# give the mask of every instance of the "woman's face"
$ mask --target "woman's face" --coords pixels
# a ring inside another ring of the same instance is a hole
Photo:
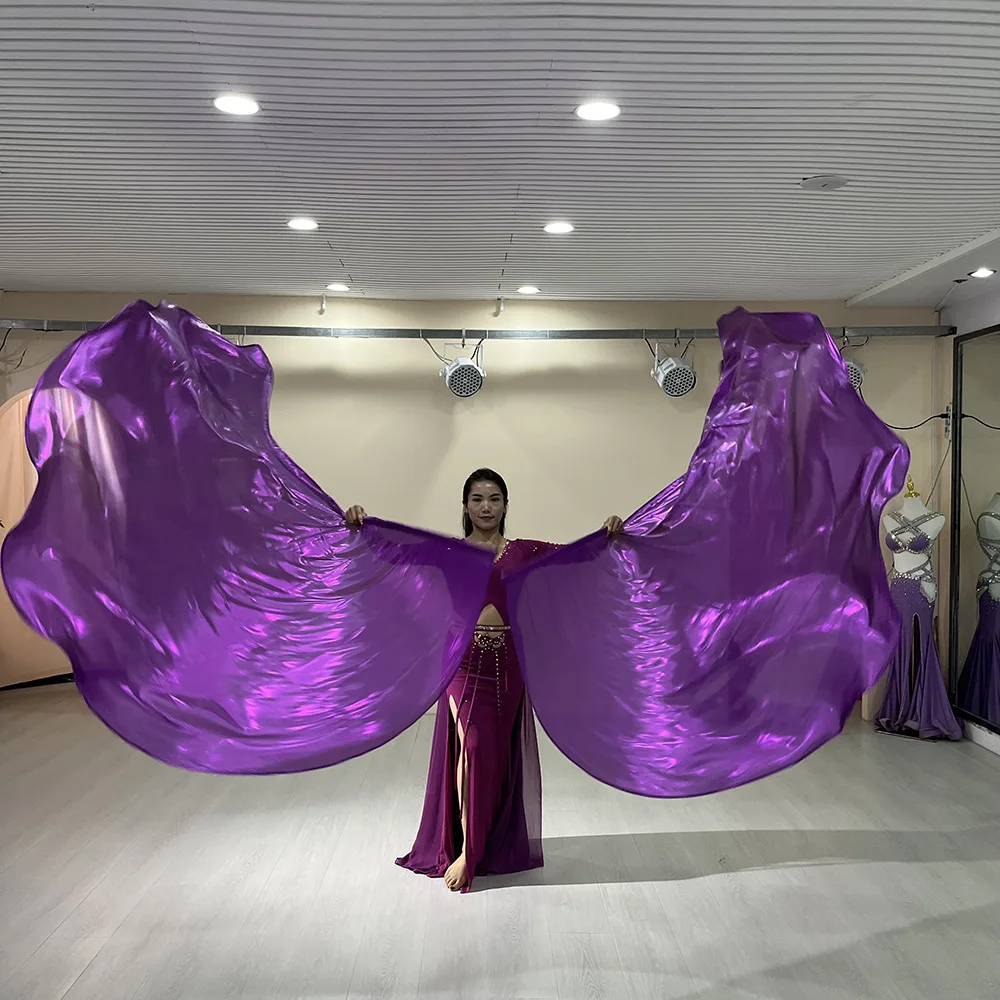
[[[475,528],[488,533],[497,531],[501,520],[505,512],[505,505],[502,493],[496,485],[486,481],[473,483],[466,506],[467,512]]]

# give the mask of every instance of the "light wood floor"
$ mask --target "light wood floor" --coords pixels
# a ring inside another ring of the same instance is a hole
[[[416,832],[430,735],[430,718],[375,754],[323,772],[285,777],[236,779],[183,773],[158,764],[118,741],[90,716],[71,687],[0,693],[0,999],[5,1000],[331,1000],[342,997],[425,998],[676,998],[813,1000],[1000,997],[1000,758],[972,745],[928,745],[875,736],[861,723],[801,766],[739,791],[693,801],[659,802],[631,797],[598,785],[544,743],[546,868],[527,876],[477,883],[482,890],[461,897],[392,865]]]

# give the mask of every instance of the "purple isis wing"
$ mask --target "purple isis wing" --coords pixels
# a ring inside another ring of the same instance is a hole
[[[1,570],[12,601],[29,623],[68,653],[78,687],[94,712],[123,739],[164,762],[190,769],[226,773],[278,773],[328,766],[381,745],[411,725],[442,693],[470,640],[491,571],[491,555],[455,540],[371,519],[360,532],[347,529],[340,507],[284,454],[270,435],[267,416],[273,372],[259,347],[237,348],[182,309],[139,302],[68,347],[45,372],[35,392],[27,420],[27,443],[40,480],[25,517],[4,542]]]
[[[724,371],[689,471],[626,521],[626,536],[611,544],[599,533],[507,575],[512,623],[530,697],[543,728],[564,753],[598,780],[646,796],[686,797],[735,787],[790,766],[840,732],[857,699],[880,678],[898,638],[899,620],[889,592],[878,537],[879,518],[887,500],[900,491],[909,459],[905,447],[852,389],[839,353],[817,317],[806,314],[752,314],[740,308],[719,320]]]

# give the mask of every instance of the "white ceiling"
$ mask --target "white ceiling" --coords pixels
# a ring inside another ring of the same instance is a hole
[[[704,0],[694,3],[299,2],[290,0],[178,0],[170,4],[3,0],[0,20],[0,288],[314,294],[338,279],[370,297],[482,298],[531,282],[552,298],[790,299],[854,297],[1000,226],[1000,60],[1000,3],[995,0]],[[210,101],[229,89],[252,93],[263,106],[259,116],[241,121],[216,113]],[[936,278],[894,290],[900,304],[934,305],[952,278],[946,261]],[[574,119],[574,105],[594,96],[612,98],[624,107],[620,120],[598,127]],[[803,176],[839,172],[853,182],[841,191],[813,195],[797,188]],[[323,224],[317,234],[292,233],[284,224],[294,214],[311,214]],[[578,226],[570,237],[546,237],[540,227],[559,217]]]
[[[852,304],[878,306],[895,306],[918,305],[940,308],[968,303],[985,295],[994,295],[1000,291],[1000,229],[990,229],[982,235],[889,278],[849,299]],[[984,266],[991,268],[998,273],[988,279],[971,277],[971,273]]]

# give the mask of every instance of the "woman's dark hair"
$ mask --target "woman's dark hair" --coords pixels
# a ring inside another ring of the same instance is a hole
[[[465,537],[469,537],[473,530],[473,525],[466,508],[473,485],[478,482],[485,482],[495,485],[502,495],[505,509],[508,502],[508,488],[503,478],[494,470],[487,468],[480,468],[475,471],[467,478],[463,490],[463,529]],[[506,511],[500,520],[499,532],[502,536],[505,532]]]

